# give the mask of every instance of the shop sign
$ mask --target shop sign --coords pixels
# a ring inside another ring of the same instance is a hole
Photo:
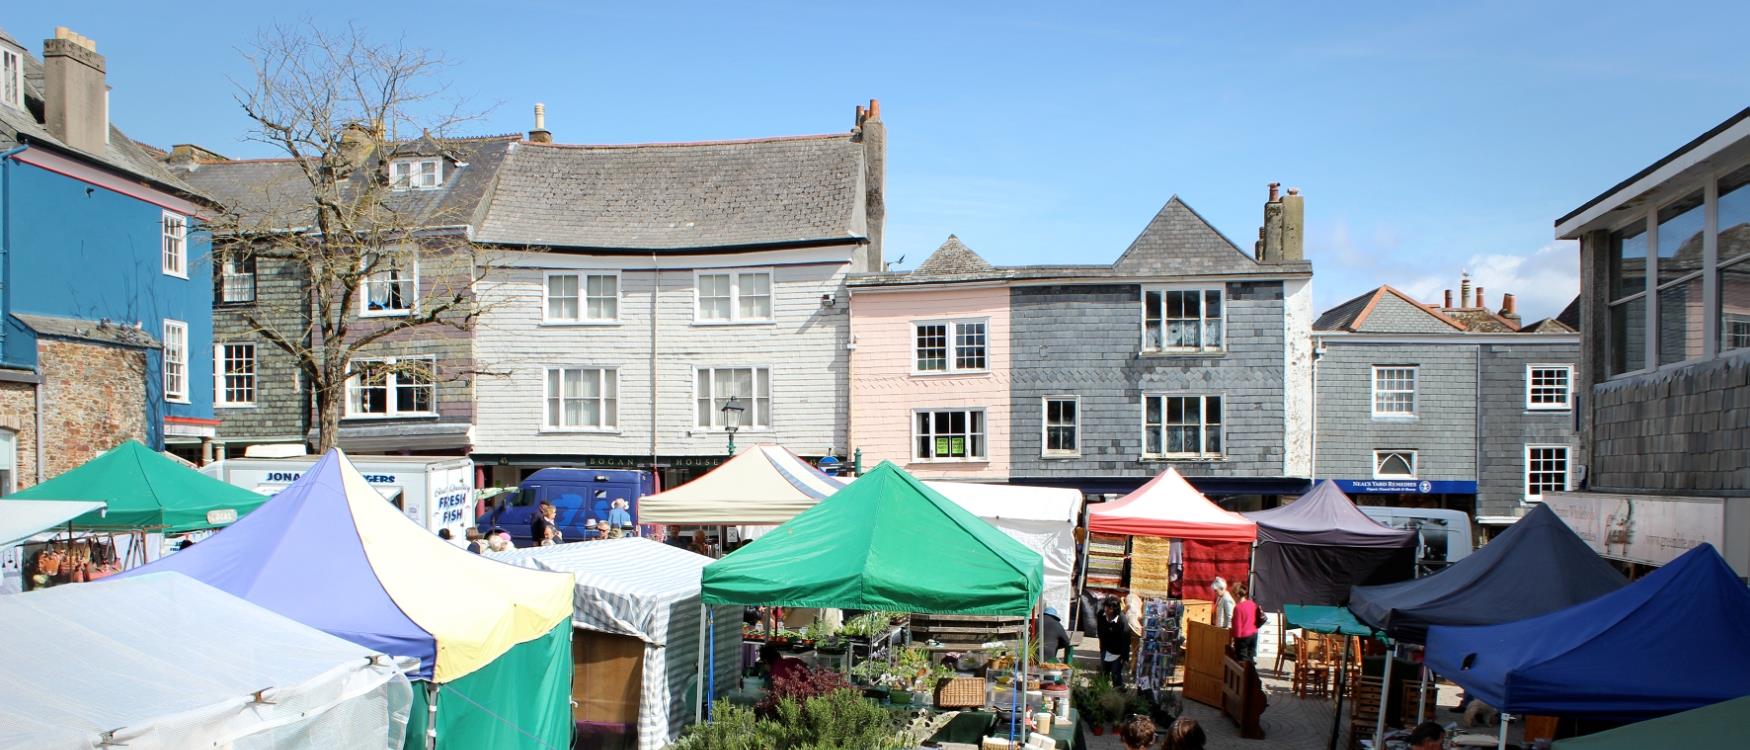
[[[1700,544],[1709,543],[1724,553],[1725,506],[1721,498],[1698,498],[1641,497],[1588,492],[1584,493],[1551,493],[1543,499],[1589,546],[1606,557],[1651,565],[1663,565]]]
[[[231,508],[210,510],[206,514],[206,519],[208,524],[217,526],[232,523],[236,521],[238,517],[236,510]]]
[[[1350,494],[1475,494],[1477,490],[1477,481],[1449,480],[1381,479],[1334,479],[1340,490]]]

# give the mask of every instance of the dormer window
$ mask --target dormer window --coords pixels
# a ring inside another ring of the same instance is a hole
[[[412,190],[434,189],[440,187],[443,181],[443,160],[439,158],[398,159],[391,163],[391,177],[393,190]]]
[[[0,104],[22,110],[24,105],[23,55],[20,51],[0,43]]]

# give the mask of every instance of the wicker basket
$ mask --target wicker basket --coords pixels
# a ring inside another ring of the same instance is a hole
[[[975,677],[955,677],[942,680],[935,689],[934,701],[937,708],[973,708],[983,706],[985,699],[985,680]]]

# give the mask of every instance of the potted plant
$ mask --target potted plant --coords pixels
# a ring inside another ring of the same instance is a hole
[[[1127,691],[1111,688],[1100,698],[1101,714],[1114,732],[1118,731],[1120,724],[1126,716],[1131,702],[1131,694]]]
[[[1105,696],[1113,691],[1113,687],[1104,675],[1099,675],[1083,683],[1074,685],[1071,694],[1072,705],[1079,711],[1081,719],[1088,724],[1095,735],[1102,735],[1106,725],[1110,720],[1106,712]]]

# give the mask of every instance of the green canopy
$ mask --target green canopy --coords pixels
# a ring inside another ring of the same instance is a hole
[[[1358,620],[1347,608],[1334,606],[1316,605],[1284,604],[1284,618],[1290,628],[1298,627],[1312,632],[1377,638],[1382,641],[1386,640],[1383,634]]]
[[[1042,589],[1043,563],[1041,556],[939,494],[891,463],[885,463],[746,546],[703,569],[702,598],[706,604],[817,607],[950,614],[1029,616]]]
[[[1745,728],[1750,725],[1750,695],[1712,705],[1645,721],[1590,735],[1556,741],[1553,746],[1558,750],[1638,750],[1657,747],[1678,748],[1723,748],[1743,746]]]
[[[142,529],[175,533],[225,526],[261,505],[268,497],[207,476],[153,450],[132,439],[74,469],[48,481],[0,499],[13,500],[99,501],[108,504],[106,512],[92,512],[75,518],[70,524],[77,529],[100,530]]]

